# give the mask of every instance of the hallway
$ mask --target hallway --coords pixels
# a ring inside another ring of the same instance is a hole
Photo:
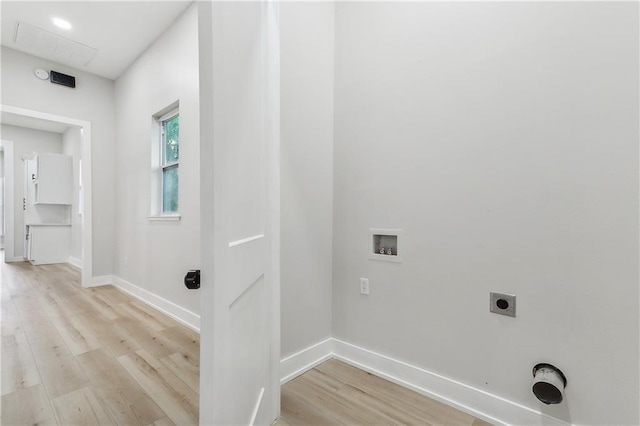
[[[80,272],[67,264],[40,266],[35,267],[27,263],[1,264],[2,294],[2,424],[56,425],[87,424],[185,425],[198,423],[199,357],[199,338],[198,334],[111,286],[86,289],[80,287]]]
[[[9,264],[1,262],[2,307],[2,425],[174,425],[198,424],[199,356],[199,335],[112,286],[81,289],[79,270],[67,264],[33,266],[25,262]],[[281,425],[338,424],[484,424],[473,417],[336,360],[330,360],[283,386]]]

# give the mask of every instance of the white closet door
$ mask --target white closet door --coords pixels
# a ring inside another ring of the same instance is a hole
[[[200,7],[201,162],[202,244],[201,372],[200,424],[221,425],[270,424],[279,414],[279,207],[278,87],[276,5],[266,2],[201,2]]]

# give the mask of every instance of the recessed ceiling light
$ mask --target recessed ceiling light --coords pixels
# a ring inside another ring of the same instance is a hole
[[[58,27],[63,29],[68,30],[72,28],[72,26],[69,22],[65,20],[60,18],[54,17],[53,19],[52,17],[52,22]]]

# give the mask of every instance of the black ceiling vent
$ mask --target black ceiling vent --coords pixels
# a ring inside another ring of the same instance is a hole
[[[53,83],[73,88],[77,87],[76,86],[75,77],[57,72],[52,70],[50,73],[50,79],[51,83]]]

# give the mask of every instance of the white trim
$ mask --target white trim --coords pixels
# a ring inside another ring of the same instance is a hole
[[[521,424],[534,425],[559,425],[566,426],[568,423],[540,412],[449,378],[349,343],[334,339],[333,345],[335,358],[408,388],[481,419],[497,425]]]
[[[184,325],[199,333],[200,331],[200,316],[170,301],[152,293],[147,290],[116,276],[112,276],[112,284],[135,298],[161,312],[173,318]]]
[[[177,212],[170,212],[164,213],[164,207],[163,200],[164,192],[163,190],[164,182],[163,178],[165,169],[174,168],[179,169],[180,160],[165,164],[165,140],[164,123],[173,118],[180,115],[179,99],[170,105],[152,116],[151,147],[151,177],[150,199],[151,203],[150,208],[151,214],[147,217],[151,221],[161,221],[180,220],[180,214]],[[179,218],[164,218],[164,216],[175,217]],[[178,187],[178,198],[180,191]]]
[[[14,233],[15,229],[15,191],[14,148],[14,142],[7,140],[0,140],[0,144],[3,148],[4,154],[4,177],[5,181],[4,200],[4,221],[5,221],[3,242],[5,247],[5,262],[9,263],[24,260],[24,257],[15,257],[15,238]]]
[[[329,359],[330,359],[333,353],[333,339],[329,338],[319,342],[291,355],[284,358],[280,361],[280,383],[282,385]]]
[[[82,261],[76,257],[70,256],[68,260],[68,263],[80,269],[82,269]]]
[[[92,211],[92,127],[90,122],[84,122],[81,131],[81,152],[80,157],[83,163],[82,174],[80,178],[82,189],[82,205],[83,209],[81,225],[82,241],[81,253],[82,259],[82,284],[84,288],[92,282],[93,272],[93,242],[92,233],[93,227],[92,220],[93,220]]]
[[[89,287],[96,287],[108,285],[113,285],[129,295],[176,320],[182,324],[199,333],[200,331],[200,316],[146,290],[121,278],[114,275],[106,275],[102,276],[93,277],[92,283]]]
[[[260,239],[264,237],[264,234],[259,234],[261,235],[257,235],[250,237],[238,240],[231,242],[228,243],[228,247],[230,248],[247,243],[253,241]]]
[[[82,286],[86,288],[94,285],[93,275],[92,250],[92,163],[91,155],[92,137],[92,131],[91,122],[18,107],[10,105],[0,104],[0,111],[12,114],[56,122],[81,129],[81,156],[84,164],[81,178],[81,182],[83,190],[83,206],[84,208],[82,222]]]
[[[281,360],[281,385],[330,358],[334,358],[412,390],[481,419],[497,425],[523,424],[532,425],[551,425],[566,426],[570,424],[530,408],[465,384],[461,382],[387,356],[334,338],[329,338]]]
[[[156,119],[158,122],[162,122],[167,121],[172,118],[179,115],[179,106],[176,105],[174,108]]]
[[[93,277],[91,282],[89,286],[82,286],[86,288],[103,286],[108,285],[113,285],[115,281],[115,277],[112,275],[102,275],[104,276],[99,276]]]
[[[180,221],[181,219],[181,214],[161,214],[159,215],[151,215],[146,218],[150,221]]]
[[[164,172],[174,168],[179,175],[179,166],[180,160],[178,151],[178,160],[171,162],[167,162],[166,155],[167,146],[166,123],[177,117],[179,118],[179,107],[176,108],[158,119],[160,132],[160,140],[159,138],[160,146],[159,148],[160,152],[160,164],[158,176],[160,180],[160,203],[159,210],[160,214],[164,214],[164,197],[165,193],[164,188],[165,183],[164,176],[165,176]],[[178,185],[178,202],[177,207],[179,207],[179,195],[180,191]],[[176,212],[169,211],[168,214],[175,214]],[[178,149],[179,147],[179,139],[178,141]]]
[[[249,425],[254,425],[256,421],[257,416],[264,397],[265,389],[266,388],[262,387],[259,393],[256,404],[255,404],[254,408]]]
[[[264,107],[267,112],[265,123],[265,133],[269,135],[269,140],[266,161],[269,173],[267,181],[267,227],[270,258],[270,269],[272,282],[271,289],[271,340],[269,372],[269,411],[274,421],[281,414],[281,392],[278,361],[281,357],[281,243],[280,239],[282,218],[281,211],[281,101],[280,97],[281,89],[281,77],[280,62],[281,58],[280,21],[280,1],[268,1],[263,3],[263,10],[266,15],[265,35],[266,49],[264,62],[266,66],[267,76],[266,80],[267,88],[264,99]]]

